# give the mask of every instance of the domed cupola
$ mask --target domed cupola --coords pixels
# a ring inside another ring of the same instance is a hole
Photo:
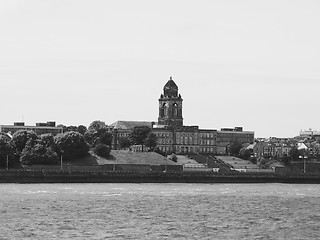
[[[164,96],[171,97],[177,97],[178,95],[178,87],[174,81],[173,82],[172,77],[170,77],[170,78],[166,84],[165,85],[163,89],[164,91]]]

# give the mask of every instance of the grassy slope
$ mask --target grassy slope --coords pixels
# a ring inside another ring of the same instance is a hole
[[[71,162],[73,163],[64,162],[64,165],[92,165],[115,164],[140,164],[163,165],[177,165],[174,162],[156,153],[152,152],[133,152],[125,150],[112,150],[109,158],[103,158],[96,155],[92,152],[89,152],[89,155],[76,161]]]

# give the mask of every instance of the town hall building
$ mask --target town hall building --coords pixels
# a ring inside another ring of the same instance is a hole
[[[200,129],[199,126],[185,126],[183,123],[182,104],[183,100],[178,91],[178,87],[171,77],[165,85],[159,99],[159,114],[157,123],[151,122],[118,121],[110,125],[110,129],[113,133],[114,138],[113,145],[113,149],[118,149],[118,142],[119,138],[128,136],[133,127],[138,126],[149,126],[158,138],[158,145],[159,149],[167,153],[187,154],[190,153],[213,154],[227,154],[230,143],[237,141],[241,143],[250,143],[254,141],[254,132],[250,131],[243,131],[242,127],[230,128],[225,128],[220,131],[212,129]]]

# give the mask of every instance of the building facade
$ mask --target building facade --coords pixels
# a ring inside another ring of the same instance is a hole
[[[171,126],[159,127],[155,126],[152,130],[158,138],[158,146],[160,150],[169,153],[187,154],[188,153],[206,153],[215,154],[217,145],[216,138],[217,140],[217,130],[200,129],[196,126],[182,126],[178,128],[170,127]]]

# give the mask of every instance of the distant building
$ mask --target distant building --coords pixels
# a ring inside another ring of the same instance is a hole
[[[296,146],[296,142],[288,138],[279,138],[271,137],[273,138],[265,139],[261,139],[256,142],[253,148],[253,152],[255,157],[279,157],[288,156],[291,148]]]
[[[28,130],[33,131],[38,135],[44,134],[47,133],[51,133],[54,135],[58,134],[59,133],[63,133],[63,128],[61,127],[56,127],[56,123],[54,122],[40,123],[36,123],[36,126],[25,126],[25,123],[23,122],[16,122],[12,125],[0,125],[0,132],[3,132],[11,134],[11,135],[20,130]]]
[[[309,138],[316,137],[320,137],[320,131],[316,131],[316,130],[309,129],[309,130],[300,131],[300,137]]]
[[[247,143],[253,143],[254,139],[254,132],[252,131],[243,131],[243,127],[237,127],[233,128],[223,128],[219,131],[217,131],[217,153],[221,155],[227,155],[229,147],[232,142]]]
[[[132,129],[136,126],[148,126],[152,128],[152,132],[156,134],[158,138],[158,145],[159,149],[165,152],[170,153],[186,154],[191,153],[216,154],[227,154],[227,148],[232,142],[237,141],[241,143],[252,143],[254,140],[254,132],[250,131],[243,131],[242,127],[230,128],[224,128],[219,131],[212,129],[199,129],[199,126],[183,126],[182,103],[183,100],[178,91],[178,87],[173,80],[171,76],[165,85],[159,99],[159,112],[158,123],[150,122],[128,121],[118,121],[110,125],[109,129],[113,134],[113,149],[118,149],[118,140],[122,137],[128,137]]]

